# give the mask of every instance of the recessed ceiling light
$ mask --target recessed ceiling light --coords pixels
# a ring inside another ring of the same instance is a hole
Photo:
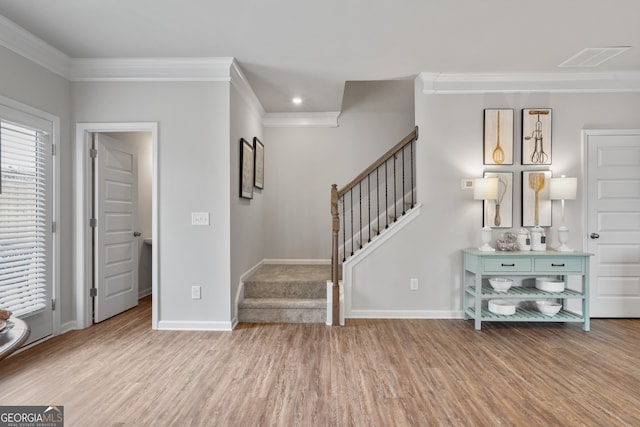
[[[586,48],[571,57],[559,65],[559,67],[596,67],[609,60],[625,52],[631,48],[631,46],[613,46],[615,47],[595,48]]]
[[[299,97],[296,97],[292,98],[292,100],[293,104],[298,105],[300,105],[302,102],[302,98]]]

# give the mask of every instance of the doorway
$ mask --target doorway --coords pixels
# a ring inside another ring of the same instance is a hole
[[[594,254],[590,264],[590,313],[592,317],[640,317],[640,130],[584,130],[583,135],[584,152],[586,156],[584,176],[585,224],[584,246],[586,251]]]
[[[103,195],[99,194],[100,190],[94,192],[91,150],[95,140],[113,141],[132,147],[133,151],[140,154],[141,161],[135,163],[139,165],[146,190],[141,192],[141,197],[136,197],[136,205],[140,207],[142,221],[131,226],[132,232],[126,234],[132,243],[119,245],[113,253],[117,256],[124,254],[134,258],[136,263],[136,273],[124,273],[131,275],[136,274],[135,280],[141,285],[132,296],[132,285],[123,286],[132,282],[121,280],[121,276],[116,277],[112,294],[117,298],[127,293],[137,304],[137,299],[152,294],[152,327],[157,329],[157,303],[158,297],[157,250],[159,238],[157,230],[157,169],[157,123],[83,123],[76,126],[76,189],[75,193],[76,233],[75,272],[77,299],[76,310],[78,329],[90,326],[94,319],[94,304],[104,304],[92,292],[93,283],[101,279],[98,265],[101,261],[96,251],[103,247],[93,239],[101,233],[91,226],[97,224],[92,208],[98,206]],[[103,311],[95,320],[97,321],[109,316],[109,312],[101,306],[95,312]],[[133,238],[133,232],[141,234]],[[146,140],[148,145],[141,143]]]

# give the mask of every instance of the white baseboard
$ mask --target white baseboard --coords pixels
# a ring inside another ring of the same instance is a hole
[[[352,310],[348,318],[377,319],[463,319],[463,311],[429,310]]]
[[[158,330],[180,330],[203,331],[231,331],[233,328],[232,322],[228,321],[222,321],[218,322],[212,321],[158,321]]]
[[[152,294],[152,288],[148,288],[146,289],[140,290],[138,295],[138,299],[141,299],[146,297]]]
[[[59,335],[63,334],[72,330],[80,329],[78,326],[77,322],[74,320],[61,324],[60,327],[60,331]]]
[[[262,261],[262,264],[273,264],[294,265],[326,265],[331,264],[331,259],[266,259]]]

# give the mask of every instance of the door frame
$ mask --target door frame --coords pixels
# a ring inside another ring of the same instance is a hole
[[[93,133],[108,132],[146,132],[151,133],[152,145],[152,229],[153,242],[152,247],[152,329],[158,329],[158,304],[159,298],[158,251],[160,240],[158,225],[158,122],[114,122],[112,123],[76,123],[74,186],[74,220],[75,228],[74,247],[76,304],[75,308],[77,328],[82,329],[92,325],[92,302],[89,292],[89,285],[91,281],[91,233],[89,233],[89,224],[92,188],[88,185],[91,181],[91,165],[89,153],[90,145],[89,135]]]

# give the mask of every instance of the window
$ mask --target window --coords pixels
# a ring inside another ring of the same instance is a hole
[[[48,293],[50,288],[51,255],[51,210],[50,205],[51,195],[49,179],[50,171],[51,146],[49,140],[52,125],[48,122],[40,123],[27,115],[21,120],[4,119],[8,115],[6,109],[2,108],[0,114],[0,308],[10,309],[17,317],[36,313],[45,309],[51,297]]]

